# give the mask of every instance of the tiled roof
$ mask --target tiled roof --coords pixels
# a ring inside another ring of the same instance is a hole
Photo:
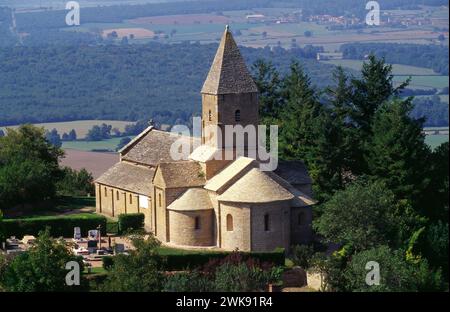
[[[231,33],[227,27],[221,41],[217,52],[209,73],[201,91],[202,93],[215,95],[224,94],[253,93],[258,92],[258,89],[250,74],[248,69],[241,55],[238,47]]]
[[[200,139],[184,136],[178,136],[172,133],[153,129],[146,129],[144,135],[140,136],[138,140],[122,152],[122,159],[128,161],[146,165],[150,165],[155,167],[162,162],[173,162],[178,160],[173,159],[170,152],[172,144],[178,140],[191,144],[191,148],[186,151],[184,159],[188,159],[194,147],[194,143]]]
[[[171,204],[166,208],[170,210],[183,211],[205,210],[214,209],[207,191],[202,188],[190,188]]]
[[[150,168],[125,162],[119,162],[112,167],[95,181],[102,184],[122,189],[144,195],[150,196],[152,192],[152,180],[155,172],[155,168]]]
[[[205,176],[199,163],[192,161],[181,161],[183,162],[160,163],[160,164],[157,170],[159,170],[162,176],[165,183],[165,187],[168,188],[195,187],[204,186],[206,181]]]
[[[216,192],[220,194],[232,183],[238,179],[251,167],[255,167],[257,164],[255,160],[250,158],[244,157],[239,157],[228,166],[216,175],[209,180],[205,186],[205,189],[210,190]]]
[[[294,196],[287,190],[265,173],[256,168],[253,168],[235,183],[225,191],[222,195],[218,196],[219,201],[239,202],[246,203],[265,203],[290,200],[294,199]]]
[[[295,161],[280,161],[277,168],[274,172],[281,177],[287,181],[291,184],[311,184],[312,182],[305,164],[301,161],[293,160]]]

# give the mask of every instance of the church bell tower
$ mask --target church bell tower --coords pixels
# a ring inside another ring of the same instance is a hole
[[[257,87],[248,69],[230,30],[227,26],[220,43],[219,47],[208,75],[201,92],[202,96],[202,144],[218,149],[227,149],[236,147],[236,142],[231,146],[226,146],[225,141],[225,128],[227,125],[232,126],[240,125],[244,127],[252,125],[257,129],[259,118],[259,102],[258,98],[259,92]],[[208,129],[219,129],[222,136],[212,134]],[[245,140],[245,149],[249,143]]]

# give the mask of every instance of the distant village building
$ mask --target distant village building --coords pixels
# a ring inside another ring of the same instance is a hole
[[[342,60],[343,58],[343,53],[341,52],[320,52],[322,53],[317,53],[317,59],[318,61],[333,60]]]
[[[270,251],[278,247],[289,248],[292,244],[306,243],[311,240],[312,205],[316,204],[312,198],[311,180],[304,164],[300,161],[281,162],[274,172],[261,171],[258,160],[247,157],[235,157],[230,160],[216,160],[213,155],[226,152],[205,134],[205,127],[210,125],[221,128],[227,125],[258,125],[259,95],[258,89],[249,72],[231,33],[227,27],[207,78],[202,89],[202,137],[180,137],[187,142],[198,143],[199,147],[191,152],[189,160],[176,161],[171,158],[170,149],[173,143],[180,138],[150,126],[120,151],[120,161],[96,180],[96,211],[116,218],[119,214],[139,212],[145,214],[145,229],[154,233],[163,244],[180,247],[214,247],[226,250],[257,251]]]

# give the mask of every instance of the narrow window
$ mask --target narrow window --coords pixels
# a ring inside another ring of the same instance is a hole
[[[227,231],[233,231],[233,218],[231,214],[228,214],[226,218]]]
[[[209,121],[212,121],[212,114],[211,110],[209,110],[208,117]]]
[[[133,202],[132,198],[132,194],[130,194],[129,197],[129,203],[132,204]]]
[[[199,230],[200,228],[200,217],[195,217],[195,230]]]
[[[236,122],[240,122],[241,120],[241,112],[240,110],[236,110],[235,113],[235,120]]]
[[[265,214],[264,217],[264,230],[266,231],[270,231],[270,219],[268,214]]]
[[[116,199],[118,200],[120,199],[119,195],[120,197],[119,192],[120,191],[116,191]]]
[[[107,189],[105,186],[104,191],[104,196],[107,197]]]
[[[161,194],[158,194],[159,207],[162,207],[162,199]]]

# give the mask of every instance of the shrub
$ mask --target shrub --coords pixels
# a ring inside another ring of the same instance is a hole
[[[266,263],[278,266],[283,266],[285,262],[285,254],[284,249],[280,248],[270,252],[231,252],[223,252],[219,251],[215,252],[203,252],[180,254],[178,250],[174,250],[173,253],[169,251],[162,254],[166,259],[166,266],[167,270],[172,271],[198,268],[206,266],[218,265],[222,264],[225,259],[231,255],[236,254],[242,257],[243,262],[249,259],[253,259],[261,263]]]
[[[109,270],[113,267],[114,263],[114,258],[111,256],[105,256],[103,257],[102,258],[102,266],[105,270]]]
[[[110,220],[110,218],[107,222],[106,227],[106,232],[109,233],[114,234],[118,234],[119,232],[119,223],[116,221]]]
[[[77,215],[40,217],[21,219],[7,219],[3,221],[6,237],[15,236],[19,238],[23,237],[25,235],[32,235],[37,236],[39,232],[49,227],[51,236],[56,237],[62,236],[65,237],[72,237],[74,232],[74,227],[80,227],[82,236],[87,236],[88,231],[95,229],[101,224],[102,235],[106,235],[106,218],[103,216],[92,214],[79,214]]]
[[[124,233],[131,230],[138,230],[143,229],[145,216],[143,213],[137,213],[133,214],[120,214],[118,218],[119,227],[119,231],[120,233]]]
[[[214,283],[205,276],[205,275],[195,271],[193,272],[186,272],[171,274],[167,276],[163,289],[164,292],[211,292],[214,288]]]
[[[295,265],[302,267],[303,269],[307,269],[309,268],[311,259],[314,253],[314,250],[312,246],[306,245],[297,245],[292,247],[292,261],[293,261]]]

